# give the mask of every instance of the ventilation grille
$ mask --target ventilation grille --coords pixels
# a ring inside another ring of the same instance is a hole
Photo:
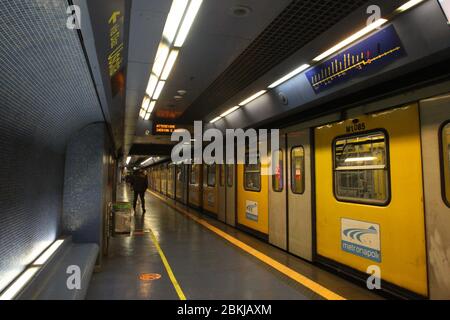
[[[69,138],[80,129],[90,123],[102,120],[101,111],[76,30],[66,29],[68,1],[60,0],[0,0],[0,177],[0,292],[9,281],[15,277],[47,246],[58,236],[62,206],[62,194],[64,175],[65,147]]]
[[[237,94],[300,49],[326,31],[352,12],[362,6],[367,0],[329,0],[325,1],[299,0],[291,3],[256,39],[212,84],[193,104],[188,111],[189,120],[193,120],[211,111],[211,107],[217,107]]]

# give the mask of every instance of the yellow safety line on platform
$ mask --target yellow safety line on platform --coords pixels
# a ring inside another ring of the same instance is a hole
[[[239,240],[228,234],[204,220],[194,215],[186,210],[168,202],[165,198],[151,191],[147,191],[174,209],[184,214],[188,217],[236,246],[270,266],[281,273],[328,300],[346,300],[345,298],[337,294],[286,266],[273,259]]]
[[[168,274],[171,281],[177,293],[180,300],[187,300],[172,270],[164,253],[162,250],[156,237],[152,230],[150,230],[152,240],[159,254]]]

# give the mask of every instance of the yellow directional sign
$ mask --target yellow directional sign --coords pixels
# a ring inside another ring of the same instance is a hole
[[[109,20],[109,24],[115,24],[117,22],[117,18],[121,15],[121,12],[120,11],[117,11],[113,12],[113,13]]]

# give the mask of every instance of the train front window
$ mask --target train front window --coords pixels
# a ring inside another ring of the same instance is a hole
[[[278,150],[273,153],[272,160],[272,165],[274,169],[274,172],[272,172],[272,183],[273,191],[278,192],[282,192],[284,188],[284,156],[282,151]]]
[[[442,154],[444,181],[444,199],[447,205],[450,206],[450,123],[449,123],[443,127],[442,132]]]
[[[305,151],[303,147],[297,147],[292,149],[291,154],[291,178],[292,182],[291,187],[293,194],[303,194],[305,191]]]
[[[207,168],[207,185],[210,187],[216,187],[216,165],[214,164],[212,165],[208,165]]]
[[[355,136],[355,135],[337,139],[334,144],[334,178],[335,196],[339,201],[378,205],[387,205],[389,198],[389,177],[387,153],[387,141],[386,136],[382,131],[373,133]]]
[[[258,157],[257,164],[248,164],[249,162],[249,157],[247,153],[246,158],[246,163],[244,166],[244,186],[246,191],[250,191],[257,192],[261,191],[261,161],[259,155]]]

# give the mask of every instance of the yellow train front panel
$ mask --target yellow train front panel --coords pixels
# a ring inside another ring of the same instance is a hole
[[[318,255],[365,273],[370,266],[379,266],[382,280],[423,296],[428,296],[422,169],[419,112],[416,104],[375,114],[362,116],[355,119],[322,127],[315,129],[317,251]]]
[[[237,219],[238,224],[245,227],[256,231],[265,235],[268,235],[269,231],[269,206],[268,202],[269,194],[269,179],[267,174],[268,168],[268,164],[263,164],[259,174],[260,179],[259,188],[251,189],[251,185],[245,181],[244,165],[237,165],[237,182],[238,194],[237,205],[238,215]],[[258,173],[253,173],[254,176],[258,176]]]

